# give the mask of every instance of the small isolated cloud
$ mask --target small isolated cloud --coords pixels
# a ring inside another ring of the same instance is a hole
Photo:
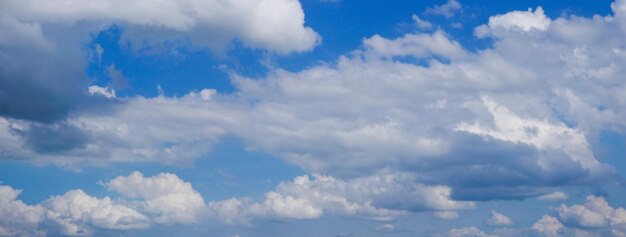
[[[556,191],[551,193],[550,193],[539,196],[537,199],[547,201],[558,201],[565,200],[569,199],[569,196],[565,193],[561,191]]]
[[[432,28],[433,27],[432,23],[426,20],[422,19],[418,16],[414,14],[412,17],[413,21],[418,28],[423,30],[427,30]]]
[[[443,31],[439,30],[431,34],[408,34],[400,38],[390,40],[377,35],[364,40],[363,44],[369,55],[380,57],[389,58],[407,56],[411,56],[419,59],[422,58],[429,58],[435,56],[447,59],[461,59],[467,57],[468,54],[459,43],[448,38]]]
[[[492,210],[491,213],[491,217],[487,220],[487,224],[494,226],[507,226],[512,224],[512,222],[509,217],[508,217],[505,215]]]
[[[432,7],[426,9],[425,13],[428,14],[444,16],[444,17],[449,18],[453,17],[457,13],[462,10],[462,5],[456,0],[448,0],[445,4]]]
[[[116,96],[115,90],[110,88],[93,85],[88,87],[88,91],[91,96],[96,95],[103,96],[108,99],[115,98]]]
[[[492,16],[490,17],[487,25],[481,25],[475,29],[475,35],[480,38],[490,36],[501,36],[511,31],[520,31],[527,32],[532,30],[543,31],[547,30],[551,23],[551,19],[545,16],[543,9],[541,7],[537,7],[534,12],[530,9],[527,11],[515,11],[500,15]]]
[[[442,219],[450,220],[454,219],[458,219],[459,217],[459,216],[458,212],[452,211],[436,211],[438,212],[433,212],[433,216],[434,215],[439,218]]]

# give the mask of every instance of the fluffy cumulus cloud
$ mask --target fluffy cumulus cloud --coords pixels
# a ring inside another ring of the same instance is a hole
[[[56,196],[49,199],[42,204],[46,211],[46,218],[59,225],[61,234],[72,236],[91,235],[92,231],[91,227],[116,230],[137,229],[146,228],[148,225],[148,219],[137,211],[131,208],[121,205],[113,204],[110,198],[99,199],[95,197],[90,196],[81,190],[71,190],[61,196]]]
[[[188,183],[183,181],[173,174],[164,173],[151,177],[144,177],[141,173],[135,172],[127,176],[120,176],[105,184],[108,188],[122,194],[123,198],[115,201],[109,197],[99,198],[90,195],[79,189],[71,190],[60,196],[53,196],[36,205],[27,205],[17,198],[21,191],[7,186],[0,186],[0,236],[44,236],[48,235],[81,236],[97,235],[98,230],[121,230],[144,229],[149,227],[153,224],[189,224],[199,219],[206,211],[203,199]]]
[[[107,188],[116,192],[128,198],[138,201],[139,207],[143,211],[152,215],[156,222],[161,223],[183,223],[183,224],[195,222],[200,215],[204,212],[205,204],[201,195],[189,183],[182,180],[173,174],[167,173],[162,173],[152,177],[145,177],[139,172],[134,172],[126,177],[118,177],[105,184]]]
[[[581,205],[573,205],[569,207],[562,204],[557,210],[559,219],[565,223],[571,225],[586,228],[599,228],[603,227],[625,225],[626,223],[626,210],[620,207],[616,208],[610,206],[603,197],[588,196],[585,204]]]
[[[602,197],[592,196],[588,196],[585,203],[568,206],[563,204],[559,207],[554,209],[554,216],[549,215],[545,215],[532,225],[532,230],[540,236],[552,237],[563,236],[624,236],[626,233],[626,212],[623,207],[613,207]]]
[[[234,198],[222,201],[209,202],[209,207],[216,217],[229,224],[248,224],[255,219],[308,219],[319,218],[325,213],[335,214],[380,220],[389,220],[395,217],[406,215],[410,211],[437,210],[444,211],[475,208],[473,202],[461,202],[452,200],[450,188],[442,186],[430,186],[415,184],[413,178],[409,175],[379,175],[349,180],[341,180],[328,176],[315,175],[312,179],[307,175],[296,177],[292,182],[283,182],[273,191],[267,193],[263,201],[255,201],[249,198]]]
[[[37,231],[37,226],[44,218],[44,211],[42,207],[28,205],[17,199],[18,196],[21,192],[21,190],[16,190],[9,186],[0,185],[0,236],[30,236],[28,235],[36,236],[44,234]]]

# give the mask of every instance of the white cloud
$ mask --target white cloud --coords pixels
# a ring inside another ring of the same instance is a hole
[[[0,236],[45,236],[49,234],[58,234],[66,236],[86,236],[97,235],[99,230],[117,230],[117,231],[149,228],[151,224],[188,224],[196,222],[199,217],[207,212],[203,199],[198,192],[193,189],[190,184],[179,179],[176,175],[164,173],[151,177],[144,177],[141,173],[135,172],[127,176],[120,176],[104,184],[110,189],[117,192],[124,197],[119,200],[113,200],[109,197],[99,198],[90,195],[79,189],[71,190],[60,196],[53,196],[36,205],[28,205],[17,199],[21,191],[10,187],[0,185]],[[296,202],[296,207],[301,204]]]
[[[484,136],[487,136],[506,141],[524,143],[534,146],[541,150],[549,150],[547,149],[561,150],[587,170],[593,174],[598,175],[607,170],[607,167],[603,167],[594,157],[590,149],[584,134],[580,131],[569,128],[564,124],[551,124],[546,121],[522,118],[508,110],[508,108],[500,106],[488,97],[482,97],[484,103],[494,120],[495,128],[490,128],[477,124],[471,124],[461,123],[455,129],[459,131],[463,131]],[[538,165],[544,169],[550,169],[549,165],[538,161]]]
[[[437,217],[441,219],[445,219],[449,220],[454,219],[458,219],[459,217],[459,216],[458,212],[452,211],[438,211],[432,213]]]
[[[556,201],[565,200],[569,199],[569,196],[565,193],[561,191],[556,191],[551,193],[550,193],[539,196],[539,197],[536,198],[540,200],[551,201]]]
[[[596,228],[620,225],[626,224],[626,211],[623,207],[615,208],[610,206],[603,197],[588,196],[584,205],[573,205],[569,207],[562,204],[558,209],[557,208],[559,219],[563,222],[569,225],[587,228]]]
[[[164,31],[172,35],[191,35],[196,42],[213,47],[232,38],[238,38],[250,47],[267,49],[281,53],[307,51],[314,47],[320,40],[316,32],[310,28],[304,26],[304,14],[298,0],[264,0],[260,1],[240,0],[224,2],[215,0],[209,1],[188,0],[180,1],[137,1],[129,2],[117,0],[100,0],[87,3],[83,1],[62,1],[58,0],[41,2],[34,0],[19,1],[11,0],[1,2],[0,7],[5,14],[12,16],[21,21],[70,25],[87,22],[99,24],[126,24],[130,26],[138,26],[142,28],[134,31]]]
[[[626,86],[624,82],[626,59],[621,53],[626,47],[623,43],[624,31],[608,18],[571,17],[555,19],[543,30],[532,30],[542,25],[521,25],[498,23],[522,32],[495,37],[493,46],[471,53],[440,31],[429,34],[410,34],[394,39],[376,36],[364,41],[363,50],[339,58],[336,63],[313,66],[300,71],[271,70],[265,78],[248,78],[233,74],[236,93],[220,94],[210,90],[190,93],[181,97],[122,98],[104,114],[76,114],[66,121],[66,126],[56,126],[51,132],[66,128],[86,137],[83,144],[52,152],[34,148],[34,137],[50,137],[36,133],[42,126],[24,121],[4,120],[0,135],[2,151],[9,157],[31,158],[39,162],[73,166],[120,162],[147,161],[175,164],[190,162],[208,153],[212,145],[225,135],[241,138],[249,148],[269,153],[301,168],[307,172],[328,174],[346,182],[380,173],[406,172],[415,176],[412,183],[429,183],[434,191],[450,196],[475,200],[533,197],[546,188],[593,182],[598,176],[611,175],[612,170],[599,162],[591,151],[601,131],[622,132],[626,124]],[[165,21],[165,26],[185,30],[185,21]],[[522,16],[543,19],[538,8],[533,12],[517,12]],[[408,56],[426,60],[415,63],[394,56]],[[433,56],[449,58],[448,62],[430,60]],[[397,189],[405,195],[412,195],[411,190]],[[284,193],[276,192],[282,195],[280,201],[291,200]],[[408,203],[390,198],[387,202]],[[123,18],[134,23],[141,20]],[[398,206],[408,209],[416,205]]]
[[[551,216],[545,215],[541,217],[541,219],[534,223],[532,227],[533,230],[536,231],[544,236],[549,237],[553,237],[558,236],[564,232],[564,228],[563,224],[561,224],[559,220]]]
[[[255,202],[248,198],[234,198],[221,201],[210,202],[208,205],[216,217],[228,224],[248,224],[255,219],[309,219],[320,218],[323,214],[328,213],[381,220],[388,220],[395,217],[408,214],[407,210],[419,211],[424,210],[453,210],[474,208],[474,203],[455,201],[451,199],[450,189],[446,187],[415,184],[411,177],[391,175],[374,176],[344,181],[328,176],[315,175],[312,180],[309,176],[300,176],[289,182],[283,182],[275,190],[266,194],[263,201]]]
[[[415,24],[419,29],[423,29],[423,30],[427,29],[431,29],[433,27],[432,23],[426,20],[422,19],[418,16],[414,14],[413,16],[412,14],[412,18]]]
[[[37,231],[38,224],[44,219],[44,211],[42,207],[28,205],[17,199],[22,190],[16,190],[9,186],[0,185],[0,236],[39,236],[42,234]]]
[[[54,196],[47,200],[42,204],[45,208],[46,218],[54,222],[60,226],[62,235],[76,236],[89,235],[93,233],[92,227],[117,230],[139,229],[148,228],[148,218],[135,210],[125,206],[112,203],[111,199],[107,197],[100,199],[87,195],[83,190],[71,190],[61,196]]]
[[[490,219],[487,220],[487,224],[494,226],[507,226],[512,224],[512,222],[509,217],[508,217],[505,215],[492,210]]]
[[[103,87],[101,87],[93,85],[88,88],[88,92],[92,95],[100,95],[105,97],[109,99],[114,98],[116,97],[115,90],[109,88]]]
[[[474,226],[470,226],[470,227],[452,229],[447,233],[443,235],[439,235],[439,236],[444,237],[497,237],[496,235],[492,235],[488,234]]]
[[[138,200],[138,205],[141,210],[152,215],[155,221],[159,223],[181,223],[186,224],[196,222],[197,218],[205,212],[205,204],[201,195],[189,183],[182,180],[173,174],[167,173],[163,173],[150,177],[144,177],[142,173],[138,172],[134,172],[128,176],[119,176],[106,183],[106,187],[110,190],[114,191],[134,200]]]
[[[453,17],[456,13],[462,10],[462,5],[456,0],[448,0],[445,4],[432,7],[426,9],[425,13],[429,14],[440,15],[449,18]]]
[[[461,59],[466,57],[467,53],[459,43],[448,39],[444,32],[439,30],[431,34],[408,34],[400,38],[390,40],[377,35],[364,40],[363,44],[365,48],[376,56],[383,57],[412,56],[419,59],[422,58],[428,58],[434,56],[442,57],[446,59]]]
[[[500,15],[490,17],[487,25],[478,26],[475,30],[475,34],[479,37],[485,37],[490,35],[501,36],[508,31],[520,30],[526,32],[533,30],[546,31],[551,23],[551,19],[545,16],[543,9],[541,7],[537,7],[534,12],[530,9],[527,11],[515,11]]]

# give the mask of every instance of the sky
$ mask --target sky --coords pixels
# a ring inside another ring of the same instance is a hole
[[[0,236],[184,236],[249,237],[273,236],[350,237],[489,237],[626,236],[626,50],[626,0],[525,1],[419,0],[133,0],[4,0],[0,2]]]

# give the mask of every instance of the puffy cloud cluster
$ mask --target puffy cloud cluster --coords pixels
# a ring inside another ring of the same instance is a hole
[[[222,201],[210,202],[209,207],[216,217],[229,224],[248,224],[255,219],[311,219],[321,217],[324,213],[328,213],[381,220],[388,220],[398,216],[406,215],[411,211],[439,210],[444,212],[448,211],[474,208],[474,203],[455,201],[451,199],[451,188],[443,186],[431,186],[416,184],[414,178],[410,175],[396,175],[378,175],[348,180],[341,180],[328,176],[315,175],[312,180],[309,176],[300,176],[289,182],[283,182],[273,191],[267,193],[263,201],[255,202],[249,198],[234,198]]]
[[[204,212],[205,205],[202,196],[192,187],[190,183],[185,182],[173,174],[167,173],[162,173],[152,177],[145,177],[139,172],[134,172],[126,177],[119,177],[115,178],[106,184],[107,188],[116,192],[128,198],[139,201],[139,206],[141,210],[152,215],[155,221],[159,223],[192,223]]]
[[[577,204],[570,206],[562,205],[554,210],[556,216],[545,215],[532,225],[532,229],[541,236],[551,237],[562,236],[624,236],[626,233],[626,210],[621,207],[611,207],[603,197],[587,196],[585,204]]]
[[[586,228],[596,228],[626,224],[626,210],[623,208],[614,208],[609,205],[603,197],[588,196],[585,204],[581,205],[574,205],[570,207],[562,205],[557,209],[558,215],[560,220],[570,225]]]
[[[111,230],[120,230],[143,229],[147,228],[152,224],[187,224],[197,221],[205,212],[205,205],[201,196],[192,188],[190,184],[181,180],[176,175],[164,173],[151,177],[144,177],[141,173],[135,172],[130,175],[117,177],[106,184],[108,188],[117,192],[126,198],[118,200],[113,200],[109,197],[99,198],[91,196],[80,189],[71,190],[60,196],[54,196],[36,205],[27,205],[17,198],[21,191],[7,186],[0,186],[0,236],[45,236],[49,234],[58,234],[66,236],[86,236],[95,234],[98,229]]]
[[[91,235],[93,231],[91,227],[116,230],[137,229],[147,228],[149,224],[148,218],[137,211],[131,208],[121,205],[112,203],[111,199],[107,197],[100,199],[90,196],[81,190],[71,190],[61,196],[55,196],[45,201],[42,205],[45,208],[46,218],[59,225],[61,234],[71,236]]]
[[[42,207],[28,205],[17,199],[18,196],[22,191],[14,189],[8,186],[0,185],[0,236],[36,236],[44,234],[37,231],[37,226],[44,218],[44,211]]]

